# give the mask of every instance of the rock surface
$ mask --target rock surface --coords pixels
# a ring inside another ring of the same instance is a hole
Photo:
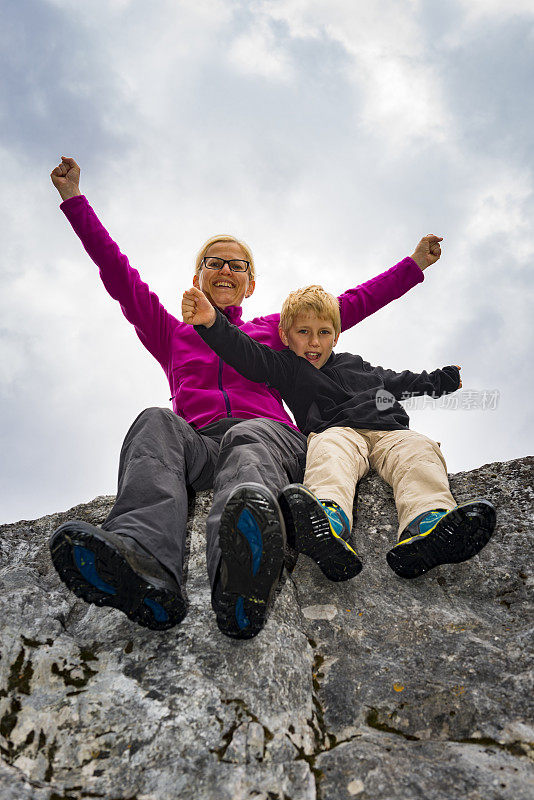
[[[467,798],[471,800],[526,800],[534,797],[534,747],[531,643],[534,457],[486,466],[451,477],[451,486],[458,503],[480,495],[495,503],[499,517],[496,534],[480,555],[461,565],[440,567],[413,581],[401,580],[388,568],[384,555],[395,540],[396,516],[390,488],[372,473],[359,487],[355,536],[364,571],[345,584],[328,583],[314,564],[302,556],[285,582],[264,631],[256,639],[239,643],[221,636],[211,610],[205,568],[203,524],[210,502],[209,494],[198,495],[190,519],[191,542],[187,586],[191,610],[182,625],[160,634],[137,626],[118,611],[87,605],[67,590],[51,566],[47,538],[60,523],[75,516],[97,524],[106,516],[114,498],[102,497],[64,513],[1,527],[0,794],[1,800],[167,799],[268,800],[394,800]]]

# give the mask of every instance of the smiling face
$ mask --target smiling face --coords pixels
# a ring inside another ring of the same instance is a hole
[[[279,329],[279,334],[282,342],[297,355],[304,358],[319,369],[324,365],[330,356],[333,348],[337,342],[339,336],[336,332],[332,320],[317,317],[314,313],[300,313],[295,318],[290,328],[286,331]]]
[[[212,270],[201,267],[199,275],[194,276],[193,285],[201,290],[206,296],[213,306],[223,309],[229,306],[240,306],[244,298],[249,296],[254,292],[255,281],[250,279],[250,272],[233,272],[226,263],[222,270]],[[205,255],[225,259],[240,259],[249,260],[246,253],[237,242],[216,242],[208,248]]]

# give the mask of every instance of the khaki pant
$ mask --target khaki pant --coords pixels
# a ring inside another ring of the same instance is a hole
[[[449,489],[446,464],[437,442],[417,432],[410,430],[380,431],[342,427],[333,427],[321,433],[309,435],[306,468],[303,484],[319,498],[333,500],[339,504],[352,524],[352,509],[357,482],[365,476],[371,466],[392,487],[399,520],[399,535],[414,518],[423,512],[439,508],[450,510],[455,507],[456,503]]]

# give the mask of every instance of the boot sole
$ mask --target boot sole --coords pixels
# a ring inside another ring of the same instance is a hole
[[[441,518],[434,529],[430,533],[418,535],[398,544],[387,553],[386,558],[389,565],[398,576],[414,579],[441,564],[464,562],[477,554],[490,540],[496,524],[496,513],[494,508],[488,501],[480,500],[460,505]]]
[[[221,591],[217,601],[217,624],[222,633],[233,638],[248,639],[257,635],[264,626],[271,599],[278,584],[284,563],[285,535],[284,522],[275,497],[267,488],[258,484],[247,484],[239,487],[231,494],[222,513],[219,531],[219,541],[222,554],[221,569]]]
[[[180,593],[172,590],[159,578],[144,578],[133,569],[120,551],[91,525],[81,522],[65,523],[56,530],[50,541],[50,550],[53,563],[62,581],[82,600],[100,606],[108,606],[120,610],[131,620],[142,626],[155,630],[167,630],[182,621],[187,611],[186,603]]]
[[[288,538],[298,552],[302,553],[314,561],[329,580],[338,582],[348,580],[356,576],[362,570],[362,563],[348,542],[333,533],[323,508],[311,492],[301,485],[294,484],[285,488],[280,495],[279,502],[285,519]]]

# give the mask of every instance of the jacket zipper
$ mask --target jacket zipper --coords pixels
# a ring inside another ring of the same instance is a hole
[[[225,402],[227,417],[232,417],[231,409],[230,404],[229,398],[227,392],[223,389],[222,378],[223,362],[222,358],[219,358],[219,365],[218,382],[219,388],[223,394]]]

